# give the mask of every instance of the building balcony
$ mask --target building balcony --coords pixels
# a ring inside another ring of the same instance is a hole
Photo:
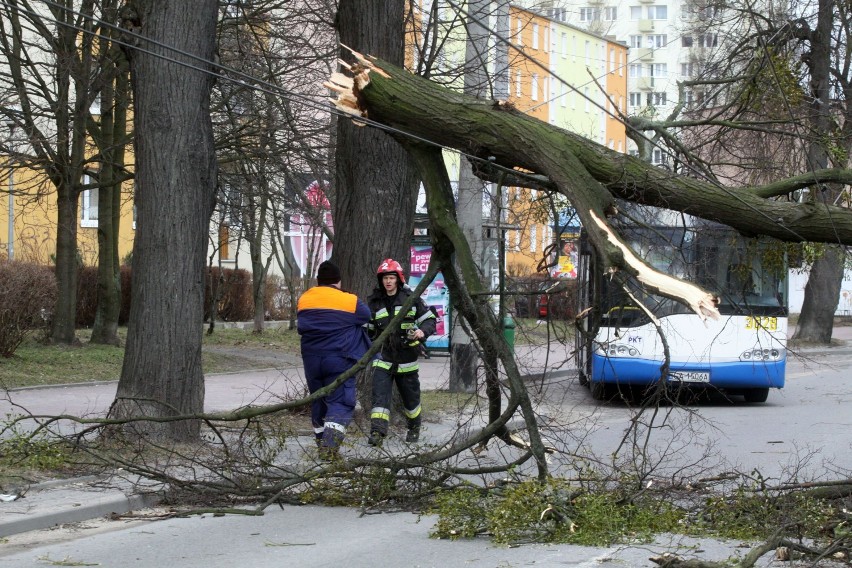
[[[629,79],[629,87],[631,86],[636,89],[642,91],[652,91],[654,88],[654,77],[638,77],[636,78]]]
[[[639,32],[645,33],[654,31],[654,21],[649,19],[639,19],[638,22],[637,28]]]
[[[637,48],[631,51],[631,55],[636,56],[633,58],[643,61],[649,61],[653,59],[654,54],[654,50],[650,48]]]

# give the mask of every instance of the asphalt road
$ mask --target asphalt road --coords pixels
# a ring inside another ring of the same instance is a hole
[[[269,509],[264,516],[198,517],[152,521],[99,519],[11,536],[0,545],[0,566],[39,567],[52,564],[155,568],[170,564],[184,567],[265,566],[420,566],[463,567],[568,566],[587,568],[609,565],[641,568],[655,566],[648,558],[666,550],[713,561],[746,554],[740,543],[662,536],[657,543],[604,548],[533,545],[514,548],[496,547],[484,538],[450,543],[428,538],[435,517],[396,513],[360,516],[356,509],[290,506]],[[665,407],[654,416],[652,442],[644,448],[656,473],[688,473],[690,466],[708,472],[757,470],[769,482],[849,477],[852,465],[852,414],[848,410],[852,395],[852,349],[845,347],[803,352],[789,359],[786,388],[772,393],[764,405],[717,399],[684,408]],[[636,409],[617,403],[600,405],[564,371],[541,382],[530,381],[548,442],[566,451],[589,450],[606,457],[621,446],[627,422],[636,417]],[[297,375],[274,373],[266,375],[212,377],[208,379],[208,408],[274,399],[296,384]],[[24,397],[41,412],[83,410],[98,414],[111,399],[114,385],[94,386],[44,390],[14,392],[16,401]],[[429,422],[425,435],[437,439],[477,427],[476,420],[462,424]],[[557,454],[551,463],[555,473],[569,468]],[[758,566],[781,566],[767,554]],[[345,451],[363,452],[362,443]],[[434,370],[446,362],[433,360]],[[141,512],[156,517],[157,509]]]

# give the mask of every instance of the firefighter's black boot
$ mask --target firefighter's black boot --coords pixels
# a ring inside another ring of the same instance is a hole
[[[415,443],[419,441],[420,434],[421,428],[421,421],[419,415],[417,418],[408,421],[408,428],[405,441],[408,443]]]
[[[381,447],[385,436],[381,432],[374,430],[371,431],[367,441],[368,445],[376,447]]]
[[[415,443],[419,441],[420,431],[420,426],[415,426],[417,427],[409,428],[407,432],[405,441],[408,443]]]

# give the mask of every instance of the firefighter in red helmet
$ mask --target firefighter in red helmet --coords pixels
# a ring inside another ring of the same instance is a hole
[[[401,322],[394,325],[379,354],[373,361],[371,428],[368,444],[379,447],[388,433],[393,384],[396,384],[401,397],[408,426],[406,441],[412,443],[419,441],[421,425],[421,408],[418,358],[421,344],[436,331],[436,315],[419,296],[406,311]],[[395,260],[389,258],[382,261],[377,270],[378,286],[367,300],[372,316],[367,328],[374,339],[389,327],[390,322],[413,293],[405,284],[405,278],[401,265]]]

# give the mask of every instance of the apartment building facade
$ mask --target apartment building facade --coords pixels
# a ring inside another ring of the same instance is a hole
[[[566,23],[545,13],[513,5],[510,9],[509,101],[520,111],[620,152],[626,152],[627,142],[625,126],[621,119],[626,109],[627,81],[624,64],[627,60],[627,45]],[[506,267],[511,275],[526,276],[537,274],[542,260],[550,265],[549,275],[559,277],[574,277],[573,267],[565,241],[577,232],[570,228],[570,215],[560,214],[557,219],[553,218],[549,202],[535,190],[520,188],[508,188],[507,223],[515,228],[507,232],[506,249]],[[561,208],[571,209],[566,200]]]

